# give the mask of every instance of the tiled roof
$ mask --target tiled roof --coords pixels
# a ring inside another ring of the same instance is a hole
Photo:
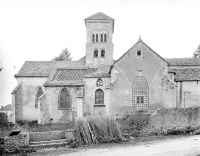
[[[91,73],[95,72],[99,69],[95,68],[91,68],[86,67],[82,68],[72,69],[58,69],[52,74],[51,75],[44,85],[45,86],[57,86],[74,85],[83,85],[83,81],[82,81],[84,76]]]
[[[114,19],[110,17],[103,13],[99,12],[85,19],[86,20],[102,20],[100,19],[107,20],[112,20]]]
[[[26,61],[19,71],[15,76],[18,77],[48,77],[52,70],[56,68],[66,68],[64,67],[71,68],[76,68],[83,65],[81,64],[84,64],[78,61]]]
[[[191,81],[200,80],[200,69],[198,68],[184,68],[182,69],[177,70],[179,69],[173,70],[176,71],[175,77],[175,81]]]
[[[97,71],[97,68],[89,68],[87,69],[58,69],[52,80],[53,81],[81,81],[83,79],[84,75],[86,75],[94,72]]]
[[[167,59],[167,62],[172,66],[199,66],[200,64],[200,59],[198,58],[169,58],[171,59]]]
[[[9,104],[0,109],[0,111],[12,111],[12,104]]]

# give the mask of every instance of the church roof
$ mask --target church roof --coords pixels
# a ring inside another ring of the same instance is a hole
[[[114,19],[105,14],[101,12],[99,12],[85,19],[86,20],[114,20]]]
[[[169,58],[171,59],[167,59],[167,61],[170,65],[171,66],[199,66],[200,64],[200,59],[198,58]]]
[[[84,84],[82,80],[85,75],[95,72],[99,69],[96,68],[81,67],[79,68],[74,69],[72,68],[56,69],[51,75],[45,83],[44,86],[59,86],[76,85],[82,85]]]
[[[182,68],[184,69],[180,69],[178,70],[177,68],[175,76],[175,81],[191,81],[200,80],[200,69],[198,68]]]
[[[83,65],[83,62],[75,61],[26,61],[23,65],[19,71],[15,76],[16,77],[48,77],[51,72],[54,68],[62,68],[66,67],[71,68],[75,68],[79,66]]]
[[[120,60],[126,55],[128,54],[130,50],[134,48],[137,44],[141,43],[147,47],[149,49],[160,58],[164,61],[166,60],[162,57],[148,46],[148,45],[141,40],[141,38],[139,38],[138,42],[137,42],[126,52],[121,56],[118,60],[114,61],[113,65],[114,67],[114,63],[115,64]],[[166,62],[168,64],[169,64],[167,60]]]

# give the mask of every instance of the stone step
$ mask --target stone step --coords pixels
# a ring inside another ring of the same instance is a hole
[[[68,144],[68,140],[66,139],[63,139],[59,140],[54,140],[46,141],[34,142],[30,142],[30,147],[43,147],[41,148],[48,147],[53,147],[64,146]]]

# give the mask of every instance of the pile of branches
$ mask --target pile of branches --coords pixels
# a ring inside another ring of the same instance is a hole
[[[115,142],[119,142],[122,141],[122,135],[118,125],[115,119],[108,117],[94,117],[90,116],[92,117],[83,118],[78,120],[77,121],[75,124],[75,140],[71,143],[71,147],[76,147],[80,145],[85,145],[101,143]]]

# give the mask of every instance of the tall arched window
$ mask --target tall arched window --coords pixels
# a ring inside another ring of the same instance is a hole
[[[41,87],[38,87],[36,91],[35,105],[36,109],[38,106],[38,98],[44,94],[44,93]]]
[[[105,56],[105,50],[103,48],[101,51],[101,57],[104,58]]]
[[[107,42],[107,36],[108,35],[104,34],[104,42]]]
[[[97,89],[95,92],[95,104],[104,104],[104,93],[102,89]]]
[[[101,34],[101,42],[103,42],[103,34]]]
[[[96,42],[98,42],[98,34],[96,34]]]
[[[71,109],[71,102],[72,104],[70,93],[68,90],[69,89],[64,88],[60,91],[58,103],[59,104],[58,109]]]
[[[94,58],[97,58],[98,56],[98,50],[96,48],[94,51]]]
[[[138,110],[143,110],[144,108],[148,108],[149,106],[149,90],[148,83],[145,77],[140,74],[134,78],[132,85],[132,103],[133,107],[137,109]]]
[[[92,42],[95,42],[95,34],[92,34]]]

